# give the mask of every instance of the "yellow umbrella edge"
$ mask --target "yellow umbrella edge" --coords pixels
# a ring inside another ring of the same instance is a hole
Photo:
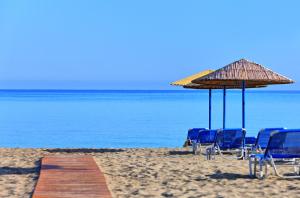
[[[208,69],[192,75],[181,79],[170,83],[170,85],[179,86],[184,86],[189,84],[193,82],[191,81],[198,78],[200,78],[209,74],[215,71],[213,70]]]

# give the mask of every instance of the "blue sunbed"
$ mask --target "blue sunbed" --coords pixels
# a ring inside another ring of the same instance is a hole
[[[213,130],[205,129],[204,130],[200,130],[197,139],[194,141],[192,141],[192,145],[194,154],[199,154],[197,153],[201,152],[201,148],[202,146],[206,146],[210,145],[214,143],[217,132],[217,130]]]
[[[272,132],[285,129],[286,128],[263,128],[265,129],[261,129],[258,134],[257,137],[256,141],[252,149],[252,151],[257,152],[261,152],[265,149],[266,149],[270,136]]]
[[[282,130],[279,130],[271,133],[267,146],[264,153],[254,154],[250,155],[249,162],[249,171],[251,176],[256,176],[256,166],[259,165],[259,178],[263,178],[267,177],[267,172],[268,164],[272,166],[276,175],[283,178],[300,178],[300,136],[300,129],[286,129]],[[277,167],[278,165],[293,166],[295,171],[296,175],[284,176],[279,173]],[[265,167],[265,170],[262,168]]]
[[[256,137],[245,137],[245,144],[246,146],[250,146],[254,145],[256,141]]]
[[[221,129],[217,131],[216,137],[214,142],[213,145],[206,150],[206,155],[208,160],[213,159],[214,159],[216,153],[221,154],[219,155],[223,156],[223,153],[228,153],[233,154],[233,153],[237,154],[237,158],[244,158],[245,156],[245,137],[246,133],[245,129],[238,128],[240,129]]]
[[[199,133],[201,130],[205,130],[207,128],[192,128],[188,130],[187,138],[185,144],[183,145],[187,146],[191,146],[192,145],[192,141],[196,141],[198,137]]]

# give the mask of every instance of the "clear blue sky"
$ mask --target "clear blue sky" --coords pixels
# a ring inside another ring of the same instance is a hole
[[[4,0],[0,2],[0,88],[43,88],[116,89],[172,89],[168,83],[179,78],[195,73],[207,68],[218,68],[240,58],[246,58],[262,64],[297,81],[300,81],[300,1],[251,0],[247,1],[235,0],[204,1],[196,0],[182,1],[172,0],[79,0],[29,0],[25,1]],[[300,85],[296,83],[292,86],[277,86],[276,89],[300,89]]]

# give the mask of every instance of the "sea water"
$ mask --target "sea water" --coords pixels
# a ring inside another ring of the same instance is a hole
[[[189,128],[200,127],[208,127],[208,91],[114,91],[101,91],[41,90],[1,90],[0,95],[0,147],[28,147],[32,148],[65,147],[75,147],[98,148],[108,147],[112,148],[153,147],[178,147],[182,146]],[[260,128],[273,127],[300,128],[299,116],[300,112],[300,91],[256,91],[246,90],[246,124],[247,136],[255,136]],[[228,91],[226,103],[226,128],[240,128],[242,124],[242,97],[240,91]],[[213,91],[212,110],[212,128],[217,129],[222,127],[222,91]]]

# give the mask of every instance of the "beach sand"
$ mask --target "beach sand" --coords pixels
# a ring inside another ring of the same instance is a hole
[[[108,186],[113,196],[117,198],[130,197],[235,197],[300,197],[300,179],[279,179],[278,177],[271,175],[265,180],[253,179],[248,176],[248,161],[238,160],[228,160],[217,156],[215,160],[207,161],[203,155],[194,155],[186,149],[168,149],[164,148],[158,149],[14,149],[2,148],[0,151],[1,158],[0,163],[0,197],[16,197],[25,198],[31,196],[38,178],[41,157],[46,155],[67,154],[92,155],[104,173],[107,180]]]

